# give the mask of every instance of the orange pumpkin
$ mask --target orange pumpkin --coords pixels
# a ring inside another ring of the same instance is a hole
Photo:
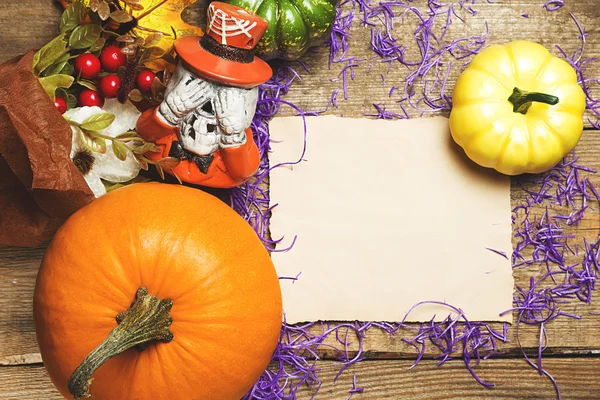
[[[248,224],[220,200],[201,191],[181,186],[155,183],[142,183],[115,190],[96,200],[70,217],[57,233],[45,254],[36,284],[34,299],[34,317],[38,342],[44,363],[51,379],[63,396],[70,399],[85,397],[88,389],[94,400],[140,400],[239,399],[249,390],[268,364],[279,337],[282,319],[281,293],[277,276],[269,255]]]

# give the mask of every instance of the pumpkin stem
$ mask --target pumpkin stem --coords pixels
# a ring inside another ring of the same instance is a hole
[[[559,98],[555,96],[537,92],[531,92],[523,91],[515,87],[512,94],[507,100],[513,104],[513,112],[518,112],[524,114],[526,114],[529,108],[532,104],[532,102],[539,102],[551,105],[555,105],[559,102]]]
[[[117,315],[118,326],[112,330],[105,340],[92,351],[75,370],[69,379],[68,384],[69,391],[77,399],[90,397],[89,388],[93,380],[92,376],[95,371],[108,360],[133,347],[140,346],[152,341],[170,342],[174,337],[169,328],[172,322],[170,311],[174,302],[170,300],[162,300],[148,294],[148,290],[144,287],[137,289],[136,298],[128,310]]]

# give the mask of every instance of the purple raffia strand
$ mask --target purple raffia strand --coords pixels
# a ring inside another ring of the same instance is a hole
[[[563,7],[565,3],[564,0],[551,0],[546,2],[543,6],[548,11],[556,11]]]
[[[377,113],[365,113],[362,115],[375,117],[378,119],[390,120],[393,119],[409,119],[409,115],[401,104],[400,107],[403,112],[403,114],[396,113],[392,112],[386,110],[386,104],[380,103],[378,104],[373,104],[373,107],[376,109]]]
[[[503,324],[503,331],[499,332],[485,323],[470,321],[459,308],[440,301],[425,301],[417,304],[408,311],[401,322],[352,322],[332,324],[327,322],[315,322],[295,325],[283,324],[279,342],[273,356],[271,364],[250,392],[243,399],[294,399],[299,388],[312,388],[314,398],[322,384],[318,374],[318,369],[316,364],[319,359],[319,350],[331,350],[340,364],[340,369],[334,379],[334,383],[346,369],[364,359],[364,339],[369,329],[377,328],[391,335],[398,335],[405,330],[416,332],[413,337],[403,337],[402,340],[416,348],[418,355],[413,367],[417,365],[423,357],[428,344],[441,353],[433,359],[438,359],[440,365],[452,359],[452,353],[460,353],[467,368],[479,383],[486,386],[493,385],[483,381],[476,375],[473,367],[497,352],[498,342],[508,342],[508,324]],[[409,314],[417,307],[430,304],[447,307],[451,314],[444,320],[437,322],[433,320],[416,326],[405,324]],[[353,378],[353,384],[348,394],[363,393],[365,389],[357,387],[355,375]]]
[[[412,339],[402,338],[403,341],[413,346],[418,352],[417,357],[411,368],[415,367],[422,359],[426,350],[426,344],[428,340],[440,354],[433,359],[439,359],[438,366],[450,360],[452,354],[462,349],[463,361],[467,369],[478,383],[486,387],[493,387],[494,385],[480,379],[473,369],[471,361],[476,360],[475,365],[479,365],[480,361],[488,358],[497,351],[498,340],[508,342],[507,332],[509,324],[504,324],[504,333],[500,334],[486,323],[469,321],[462,310],[444,302],[436,301],[425,301],[416,304],[409,310],[399,325],[414,329],[415,328],[404,324],[412,310],[422,305],[437,305],[446,307],[450,309],[451,314],[441,322],[435,322],[435,316],[431,321],[421,324],[416,335]]]
[[[290,66],[284,63],[273,65],[274,72],[273,77],[259,88],[259,94],[255,116],[251,125],[259,152],[261,161],[256,175],[247,183],[231,190],[230,200],[233,209],[245,218],[254,229],[259,237],[270,249],[274,249],[281,239],[276,240],[268,239],[267,231],[272,208],[276,206],[270,206],[268,192],[261,184],[269,172],[268,153],[270,149],[268,123],[276,115],[282,105],[289,105],[304,117],[304,112],[293,104],[280,100],[282,96],[288,93],[290,87],[294,81],[301,80],[299,73]],[[289,249],[279,249],[276,251],[285,251]]]
[[[561,316],[578,319],[582,318],[579,316],[562,312],[559,307],[560,302],[557,298],[558,288],[537,288],[544,279],[536,282],[534,277],[530,277],[530,286],[528,290],[522,288],[517,285],[514,297],[514,307],[502,313],[501,315],[514,311],[518,312],[516,331],[516,340],[524,358],[531,366],[537,369],[540,375],[547,376],[554,386],[557,393],[557,397],[561,400],[561,395],[559,387],[554,378],[542,367],[542,353],[547,347],[548,340],[545,326],[549,322]],[[526,353],[521,344],[519,333],[519,328],[522,323],[530,325],[540,325],[538,352],[535,362]]]
[[[594,97],[594,92],[591,85],[600,86],[600,78],[590,78],[586,77],[586,71],[589,64],[598,60],[595,58],[584,58],[586,39],[589,34],[574,15],[575,14],[569,13],[575,23],[579,31],[579,37],[581,40],[581,46],[575,50],[572,55],[567,54],[559,45],[554,45],[563,57],[575,70],[578,77],[578,81],[584,92],[586,97],[586,107],[598,118],[600,118],[600,99]],[[589,121],[595,129],[600,129],[598,119],[595,121]]]
[[[509,259],[506,253],[502,251],[490,248],[486,248],[486,249],[503,257],[507,259],[507,260]]]
[[[565,226],[579,224],[584,217],[586,211],[592,208],[591,201],[597,208],[600,196],[586,174],[595,174],[597,170],[579,165],[577,157],[574,153],[545,174],[533,178],[529,183],[535,185],[535,189],[525,188],[527,195],[524,203],[513,209],[513,224],[517,225],[519,216],[522,220],[514,229],[518,241],[513,251],[513,266],[522,268],[534,265],[544,265],[547,272],[536,281],[531,276],[529,289],[524,289],[517,285],[513,301],[515,306],[506,312],[517,312],[516,340],[526,361],[552,382],[560,399],[560,391],[555,380],[542,366],[542,355],[547,346],[546,324],[560,317],[582,319],[579,315],[562,311],[561,306],[569,304],[574,300],[589,304],[592,300],[592,294],[600,277],[598,262],[600,254],[600,235],[594,244],[584,240],[583,253],[580,263],[570,263],[569,258],[579,254],[569,243],[576,236],[565,233]],[[519,334],[520,324],[539,326],[539,340],[537,357],[534,361],[527,355],[521,345]],[[546,205],[546,211],[539,217],[531,218],[530,211],[533,206]],[[531,252],[527,257],[523,253],[527,248]],[[560,212],[566,208],[566,214]]]
[[[350,31],[356,13],[362,14],[361,19],[362,24],[371,30],[370,48],[382,63],[386,63],[389,74],[395,62],[409,70],[403,89],[407,103],[422,114],[428,112],[449,110],[451,106],[451,96],[446,92],[448,79],[452,62],[446,59],[463,60],[466,64],[485,44],[489,31],[486,22],[486,32],[481,35],[457,39],[452,41],[445,40],[448,30],[455,18],[464,22],[457,10],[462,9],[473,15],[477,13],[464,0],[457,3],[439,3],[433,0],[427,0],[428,12],[423,12],[407,2],[396,0],[376,3],[372,0],[346,0],[352,5],[351,10],[346,13],[338,12],[331,35],[329,65],[331,69],[336,62],[346,62],[340,73],[345,100],[348,100],[348,89],[347,68],[352,67],[352,73],[357,65],[353,57],[348,55]],[[407,57],[407,48],[402,39],[395,37],[394,32],[397,17],[403,22],[409,17],[416,18],[418,25],[412,35],[420,57],[410,61]],[[416,88],[419,84],[424,88],[418,92]],[[438,18],[443,18],[443,23],[437,24]],[[370,115],[382,118],[379,113]],[[373,58],[369,70],[373,67]],[[390,96],[394,89],[390,90]]]
[[[542,367],[542,355],[547,346],[546,324],[558,318],[581,319],[579,315],[563,311],[560,307],[574,300],[590,304],[599,276],[600,237],[594,242],[584,241],[582,249],[569,243],[574,237],[565,233],[563,225],[578,225],[589,210],[597,207],[600,196],[588,177],[596,170],[577,164],[577,157],[573,155],[542,176],[533,178],[534,189],[527,187],[525,202],[513,209],[513,224],[520,225],[514,230],[519,242],[513,252],[513,266],[523,268],[536,264],[544,264],[548,270],[536,281],[532,278],[529,289],[516,288],[513,308],[505,312],[517,313],[516,339],[527,362],[550,379],[560,396],[556,380]],[[300,387],[313,388],[313,398],[321,386],[316,364],[320,349],[330,349],[336,354],[341,367],[336,379],[349,367],[363,359],[363,342],[368,329],[375,328],[395,336],[407,330],[415,335],[403,335],[402,340],[414,347],[417,353],[413,368],[421,361],[430,346],[438,354],[434,357],[440,365],[452,359],[455,353],[461,355],[466,367],[478,382],[486,386],[492,386],[476,376],[473,367],[497,352],[498,343],[508,341],[508,323],[500,333],[487,324],[468,321],[461,309],[442,302],[422,302],[412,308],[425,304],[443,305],[449,308],[451,314],[442,321],[431,320],[416,326],[405,323],[408,313],[401,322],[357,322],[336,324],[321,322],[295,325],[283,324],[280,339],[270,366],[243,399],[294,399]],[[340,79],[344,86],[332,94],[329,105],[337,107],[337,94],[342,90],[347,95],[348,76],[353,80],[354,70],[363,61],[348,55],[348,41],[355,11],[362,13],[363,24],[371,27],[375,47],[388,56],[375,55],[390,68],[406,50],[389,33],[394,27],[395,8],[402,8],[402,18],[419,13],[421,24],[415,32],[422,60],[400,62],[413,73],[411,86],[405,86],[403,99],[397,100],[405,115],[388,112],[383,104],[374,104],[377,113],[371,116],[382,118],[409,117],[402,103],[425,110],[452,103],[445,91],[451,63],[446,63],[439,57],[440,47],[453,16],[463,21],[454,8],[428,0],[429,13],[424,14],[402,2],[387,2],[374,6],[367,0],[346,0],[353,5],[350,13],[342,15],[338,9],[336,44],[330,43],[331,62],[344,64]],[[301,75],[288,64],[274,65],[274,78],[260,87],[257,111],[252,126],[261,156],[259,171],[252,182],[232,191],[232,205],[252,225],[267,247],[273,248],[281,241],[268,239],[266,234],[271,211],[274,206],[269,204],[268,191],[259,186],[271,169],[267,156],[269,149],[268,123],[282,105],[291,106],[302,116],[315,115],[320,112],[304,112],[292,104],[281,100],[295,80],[301,80]],[[590,85],[599,84],[598,79],[585,78],[585,68],[594,59],[583,59],[587,33],[572,14],[579,30],[582,47],[569,56],[558,46],[560,52],[575,69],[586,96],[588,108],[600,117],[600,102],[592,97]],[[458,39],[444,50],[458,60],[468,61],[485,43],[486,34],[477,40]],[[539,341],[537,358],[531,359],[520,345],[519,328],[521,324],[539,326]],[[431,31],[436,16],[444,16],[446,24],[439,33]],[[530,211],[535,205],[546,205],[548,210],[540,217],[531,218]],[[454,2],[470,14],[477,13],[467,4],[475,4],[474,0]],[[353,384],[350,395],[363,392],[353,375]],[[424,84],[424,94],[417,96],[414,82]],[[581,263],[569,263],[567,258],[580,255]],[[436,74],[432,80],[426,77],[432,72]],[[390,98],[397,89],[392,88],[389,93]],[[530,255],[524,256],[525,249],[531,250]],[[298,280],[298,276],[280,279]],[[568,213],[559,213],[566,208]],[[594,127],[598,122],[590,121]]]
[[[353,385],[351,389],[347,392],[351,395],[346,399],[349,400],[350,400],[354,394],[359,393],[359,394],[364,392],[364,389],[360,387],[357,387],[356,374],[353,374]]]

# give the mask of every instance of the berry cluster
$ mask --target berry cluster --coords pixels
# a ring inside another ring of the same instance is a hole
[[[104,48],[100,54],[100,57],[90,53],[84,53],[80,55],[75,59],[74,66],[75,73],[82,79],[91,80],[96,80],[98,91],[85,88],[79,93],[78,100],[78,106],[94,106],[103,107],[105,98],[117,98],[121,85],[121,78],[117,73],[119,69],[126,66],[127,62],[127,57],[122,52],[120,47],[116,45],[109,45]],[[156,76],[151,70],[142,70],[137,75],[136,82],[136,86],[142,93],[150,93],[152,82]],[[65,100],[57,96],[55,102],[56,108],[62,113],[66,112],[67,106]]]

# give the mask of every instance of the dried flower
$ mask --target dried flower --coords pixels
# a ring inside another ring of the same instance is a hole
[[[106,191],[103,181],[114,183],[126,182],[136,177],[140,171],[140,166],[134,153],[123,146],[117,149],[125,155],[125,159],[121,160],[117,155],[118,152],[114,151],[112,141],[103,140],[95,151],[90,150],[89,145],[85,142],[84,131],[74,124],[82,124],[92,116],[110,113],[115,115],[114,121],[106,128],[98,131],[103,137],[113,138],[134,128],[140,115],[139,111],[130,103],[123,105],[114,100],[107,100],[103,109],[96,107],[89,107],[75,108],[68,111],[64,114],[72,123],[72,139],[71,158],[77,167],[82,173],[88,185],[96,197],[102,196]]]

